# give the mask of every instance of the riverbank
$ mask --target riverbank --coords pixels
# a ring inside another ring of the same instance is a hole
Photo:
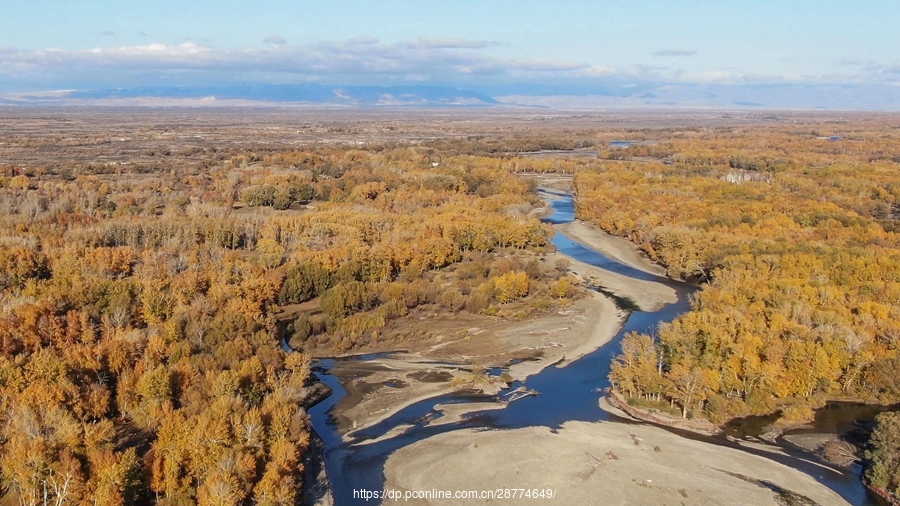
[[[389,419],[418,403],[435,399],[435,404],[460,387],[479,389],[486,393],[494,393],[511,381],[522,381],[552,366],[563,367],[602,347],[618,334],[628,314],[610,298],[600,293],[589,291],[582,297],[552,313],[522,321],[516,321],[476,316],[444,322],[438,317],[428,328],[439,329],[432,343],[421,343],[406,353],[368,360],[336,363],[330,371],[347,391],[347,395],[330,411],[342,440],[363,447],[400,436],[415,428],[416,418],[398,417],[395,427],[373,433],[379,435],[373,439],[356,440],[365,430]],[[638,280],[582,262],[563,254],[554,253],[544,256],[548,263],[564,258],[569,261],[571,274],[587,283],[601,284],[617,296],[629,298],[644,309],[654,310],[679,299],[673,288],[648,280]],[[432,408],[437,417],[427,422],[429,427],[457,423],[471,412],[502,408],[502,403],[471,402],[438,405]],[[475,364],[488,370],[505,365],[504,381],[497,381],[499,372],[491,370],[493,381],[470,382],[476,375],[471,373]],[[559,392],[546,394],[556,399]]]
[[[659,310],[663,305],[677,302],[677,296],[674,289],[669,286],[647,279],[639,279],[584,262],[560,252],[555,252],[548,255],[548,260],[555,262],[561,260],[569,262],[569,271],[581,282],[589,286],[598,286],[618,297],[629,299],[643,311],[653,312]],[[645,256],[635,245],[624,239],[613,236],[579,220],[554,224],[555,233],[561,234],[572,243],[601,254],[615,261],[647,274],[663,278],[667,275],[665,268],[655,263]],[[552,205],[533,209],[532,215],[543,219],[548,217],[555,211]],[[543,197],[549,204],[560,199],[550,192]]]
[[[703,418],[692,419],[672,418],[662,413],[657,412],[628,405],[627,400],[617,392],[610,388],[600,404],[602,408],[609,411],[610,406],[618,409],[614,414],[622,413],[627,416],[637,420],[643,421],[657,425],[665,426],[689,431],[707,435],[717,434],[721,432],[720,428],[714,424]]]
[[[325,443],[316,432],[312,430],[308,448],[302,457],[303,467],[302,498],[301,503],[305,506],[332,506],[333,500],[325,467],[324,461]],[[305,389],[305,398],[300,402],[307,411],[333,394],[332,388],[320,382],[316,382]]]
[[[674,303],[678,300],[677,294],[673,288],[653,281],[636,279],[595,266],[586,263],[560,253],[554,253],[547,255],[551,262],[565,258],[570,264],[570,271],[579,281],[589,286],[599,286],[617,296],[629,299],[637,305],[643,312],[653,312],[659,310],[663,305]]]
[[[577,219],[568,223],[556,225],[554,228],[574,241],[603,254],[608,257],[648,273],[662,277],[666,277],[666,269],[648,258],[634,243],[612,235],[600,229],[581,220]]]
[[[652,426],[611,423],[568,422],[555,431],[543,426],[501,431],[460,430],[431,437],[399,450],[389,458],[385,467],[385,489],[414,490],[494,490],[499,487],[555,490],[554,502],[561,504],[596,504],[599,496],[605,504],[680,504],[783,505],[781,495],[803,496],[822,506],[848,504],[841,497],[806,474],[768,459],[738,450],[690,440]],[[410,500],[411,505],[449,504],[446,500]],[[529,499],[504,501],[510,504],[532,504]],[[789,504],[811,504],[805,501]],[[773,492],[773,486],[783,493]]]

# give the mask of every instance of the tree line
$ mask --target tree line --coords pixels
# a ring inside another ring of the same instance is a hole
[[[782,410],[786,418],[807,416],[812,412],[791,405],[819,406],[826,399],[856,399],[889,404],[900,400],[896,374],[900,361],[900,236],[895,232],[897,217],[893,212],[900,197],[900,171],[893,161],[869,161],[867,152],[820,168],[808,165],[833,141],[788,134],[776,138],[784,148],[780,167],[742,169],[769,171],[766,178],[734,178],[734,157],[704,163],[669,152],[676,164],[605,164],[575,174],[578,216],[637,244],[649,257],[666,267],[670,276],[698,281],[703,286],[692,301],[692,310],[650,334],[627,335],[609,376],[615,388],[635,400],[679,407],[682,416],[705,416],[718,423],[733,417]],[[770,138],[770,132],[750,129],[725,141],[717,131],[691,139],[692,150],[716,152],[722,143],[751,154]],[[869,142],[887,147],[888,132],[869,132]]]

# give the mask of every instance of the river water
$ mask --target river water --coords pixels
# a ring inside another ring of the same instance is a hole
[[[331,370],[341,367],[341,361],[332,359],[317,361],[314,369],[319,379],[334,390],[331,396],[309,410],[314,428],[325,444],[325,465],[336,506],[380,503],[353,498],[353,489],[382,490],[384,483],[383,467],[389,455],[398,449],[435,435],[464,428],[511,429],[532,426],[558,427],[570,420],[597,422],[612,420],[630,423],[600,409],[598,403],[600,392],[609,385],[607,377],[612,359],[619,351],[621,338],[630,331],[646,332],[688,310],[690,295],[697,289],[689,285],[653,275],[616,261],[576,243],[558,232],[552,240],[560,252],[578,260],[637,279],[650,280],[673,287],[679,300],[654,312],[633,311],[617,335],[606,345],[563,368],[549,367],[526,380],[525,385],[542,395],[525,398],[508,405],[498,403],[498,409],[473,413],[457,423],[429,427],[428,422],[442,416],[433,409],[436,404],[493,400],[498,397],[463,393],[442,395],[412,404],[382,422],[355,433],[352,441],[344,442],[330,411],[347,394]],[[809,455],[788,445],[780,447],[787,456],[774,456],[770,453],[741,447],[722,436],[706,437],[683,431],[671,430],[684,437],[737,448],[766,457],[804,472],[832,489],[854,505],[881,504],[861,485],[858,468],[845,472],[825,466]],[[566,223],[574,220],[574,204],[570,195],[547,194],[556,212],[544,221],[551,223]],[[382,436],[400,425],[413,426],[401,434],[374,443],[362,444]],[[362,356],[355,360],[374,360],[378,356]],[[514,382],[507,391],[523,385]]]

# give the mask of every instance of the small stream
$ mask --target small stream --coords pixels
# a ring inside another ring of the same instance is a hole
[[[438,434],[465,428],[510,429],[532,426],[543,426],[554,429],[569,421],[600,422],[610,420],[629,423],[599,408],[600,391],[609,385],[608,376],[612,359],[619,351],[622,337],[630,331],[646,332],[688,310],[690,295],[696,291],[696,287],[642,271],[616,261],[574,242],[558,232],[552,240],[560,252],[580,261],[637,279],[654,281],[674,288],[679,300],[654,312],[632,311],[619,332],[609,343],[563,368],[552,366],[528,378],[524,385],[542,394],[525,398],[508,405],[498,403],[498,409],[474,412],[455,423],[433,426],[428,423],[442,415],[433,408],[437,404],[495,400],[499,397],[467,393],[441,395],[410,405],[382,422],[355,433],[352,441],[344,442],[331,415],[332,408],[347,394],[337,377],[330,372],[341,366],[341,361],[333,359],[316,361],[314,371],[319,379],[333,389],[332,395],[309,410],[315,430],[325,443],[325,464],[336,506],[379,503],[353,498],[353,489],[382,490],[384,483],[384,465],[391,452]],[[683,437],[736,448],[774,460],[810,475],[855,505],[881,504],[862,486],[857,469],[847,472],[824,466],[812,456],[789,445],[781,445],[787,457],[739,446],[722,436],[706,436],[670,429]],[[556,224],[574,220],[574,204],[571,195],[549,194],[555,213],[544,221]],[[410,425],[406,431],[373,443],[363,443],[380,437],[400,426]],[[514,382],[506,391],[522,386],[521,382]],[[729,435],[743,436],[738,428]],[[365,355],[364,360],[378,357]]]

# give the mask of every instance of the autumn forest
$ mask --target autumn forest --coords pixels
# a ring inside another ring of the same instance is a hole
[[[419,308],[521,319],[563,303],[578,292],[565,273],[539,262],[536,254],[546,250],[551,231],[529,212],[539,200],[530,182],[511,176],[499,158],[442,155],[436,149],[389,145],[365,149],[335,148],[189,149],[149,163],[109,164],[50,160],[43,165],[8,165],[0,169],[0,283],[2,307],[0,322],[0,459],[4,490],[21,504],[41,504],[45,493],[57,504],[189,504],[295,504],[302,490],[302,461],[311,435],[305,407],[323,395],[310,378],[310,357],[376,348],[395,348],[415,337],[401,323]]]
[[[812,116],[789,121],[773,117],[719,118],[707,125],[646,121],[630,129],[607,119],[566,118],[548,127],[531,118],[475,132],[462,124],[384,125],[377,122],[301,124],[302,143],[273,127],[215,131],[200,142],[193,126],[165,129],[162,120],[74,137],[33,129],[0,131],[0,461],[2,504],[149,504],[296,504],[302,499],[305,464],[312,438],[308,408],[326,394],[311,372],[314,358],[433,345],[425,320],[436,315],[503,322],[537,319],[566,307],[587,293],[565,262],[548,262],[554,228],[540,221],[544,207],[535,173],[562,178],[575,196],[577,218],[635,245],[670,277],[699,287],[687,312],[657,329],[625,336],[609,376],[611,386],[636,407],[721,424],[738,417],[779,412],[783,426],[808,420],[829,399],[890,405],[900,403],[900,126],[895,117],[863,116],[850,120]],[[900,492],[900,438],[886,432],[898,422],[884,415],[885,426],[867,455],[873,484]]]

